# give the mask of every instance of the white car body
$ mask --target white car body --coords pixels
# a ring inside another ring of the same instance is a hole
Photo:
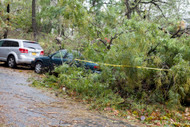
[[[15,65],[14,66],[18,64],[31,64],[31,61],[36,57],[42,56],[44,53],[44,52],[40,45],[36,42],[27,40],[11,39],[1,39],[0,42],[0,61],[7,62],[7,63],[11,62],[10,57],[11,57]]]

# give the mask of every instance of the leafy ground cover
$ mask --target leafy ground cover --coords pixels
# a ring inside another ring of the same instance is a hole
[[[42,81],[37,80],[33,82],[33,86],[38,87],[45,87],[55,91],[56,95],[67,95],[79,102],[91,105],[90,106],[90,109],[97,110],[105,114],[105,113],[109,115],[123,118],[128,120],[132,120],[137,122],[141,122],[150,126],[184,126],[188,127],[190,118],[190,108],[181,106],[176,109],[167,107],[166,105],[158,103],[148,104],[144,103],[133,98],[129,98],[124,101],[119,95],[115,93],[110,89],[103,86],[97,83],[90,84],[90,80],[95,80],[100,74],[95,74],[84,72],[84,70],[78,71],[82,69],[79,69],[74,67],[68,67],[68,65],[64,65],[61,67],[56,69],[56,72],[62,70],[66,70],[57,77],[53,75],[45,75]],[[78,81],[79,79],[80,76],[84,77],[83,80]],[[76,72],[79,77],[75,77]],[[77,70],[75,73],[71,70]]]

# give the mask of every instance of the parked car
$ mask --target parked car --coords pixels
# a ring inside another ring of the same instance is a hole
[[[93,63],[89,62],[82,62],[74,59],[76,58],[80,58],[81,56],[81,54],[79,52],[75,51],[69,51],[66,49],[62,49],[64,50],[60,50],[52,54],[52,55],[40,57],[36,57],[34,61],[33,60],[31,65],[35,68],[35,72],[39,74],[44,72],[51,71],[53,70],[55,66],[58,66],[64,64],[62,63],[70,64],[74,64],[78,67],[82,67],[82,66],[86,68],[86,69],[90,69],[94,71],[95,72],[100,73],[98,64]]]
[[[11,39],[1,39],[0,42],[0,61],[5,62],[7,63],[9,67],[13,68],[17,66],[17,64],[31,64],[31,61],[36,57],[44,55],[44,52],[41,46],[36,42],[27,40]]]

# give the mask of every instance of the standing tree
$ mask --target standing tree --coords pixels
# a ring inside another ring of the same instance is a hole
[[[10,4],[8,2],[7,7],[7,13],[8,13],[7,17],[6,21],[7,19],[7,26],[9,24],[9,19],[10,21],[9,17],[10,9]],[[8,34],[8,26],[5,28],[3,37],[6,38],[7,38]]]
[[[34,40],[37,41],[37,30],[36,17],[36,0],[32,0],[32,26],[33,30]]]
[[[184,2],[186,3],[186,0],[181,0],[183,1],[178,2],[174,0],[142,0],[124,0],[125,10],[125,14],[129,20],[130,18],[131,20],[132,14],[136,13],[142,17],[142,18],[146,18],[147,14],[147,10],[148,11],[150,15],[151,12],[152,14],[151,16],[155,17],[156,16],[160,17],[164,17],[165,19],[171,16],[172,11],[174,11],[175,15],[178,13],[177,6],[178,6]]]

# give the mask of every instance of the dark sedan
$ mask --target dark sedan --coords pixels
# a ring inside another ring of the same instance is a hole
[[[98,64],[94,63],[86,62],[81,62],[77,60],[74,59],[76,58],[80,58],[81,56],[81,54],[79,52],[75,51],[69,51],[65,49],[61,50],[60,50],[51,55],[48,56],[36,57],[34,61],[32,61],[31,66],[35,68],[35,72],[39,74],[44,72],[53,70],[55,66],[58,66],[63,64],[64,63],[69,64],[73,64],[73,63],[78,67],[82,67],[82,66],[86,68],[86,69],[90,69],[94,72],[98,72],[99,74],[99,68]]]

